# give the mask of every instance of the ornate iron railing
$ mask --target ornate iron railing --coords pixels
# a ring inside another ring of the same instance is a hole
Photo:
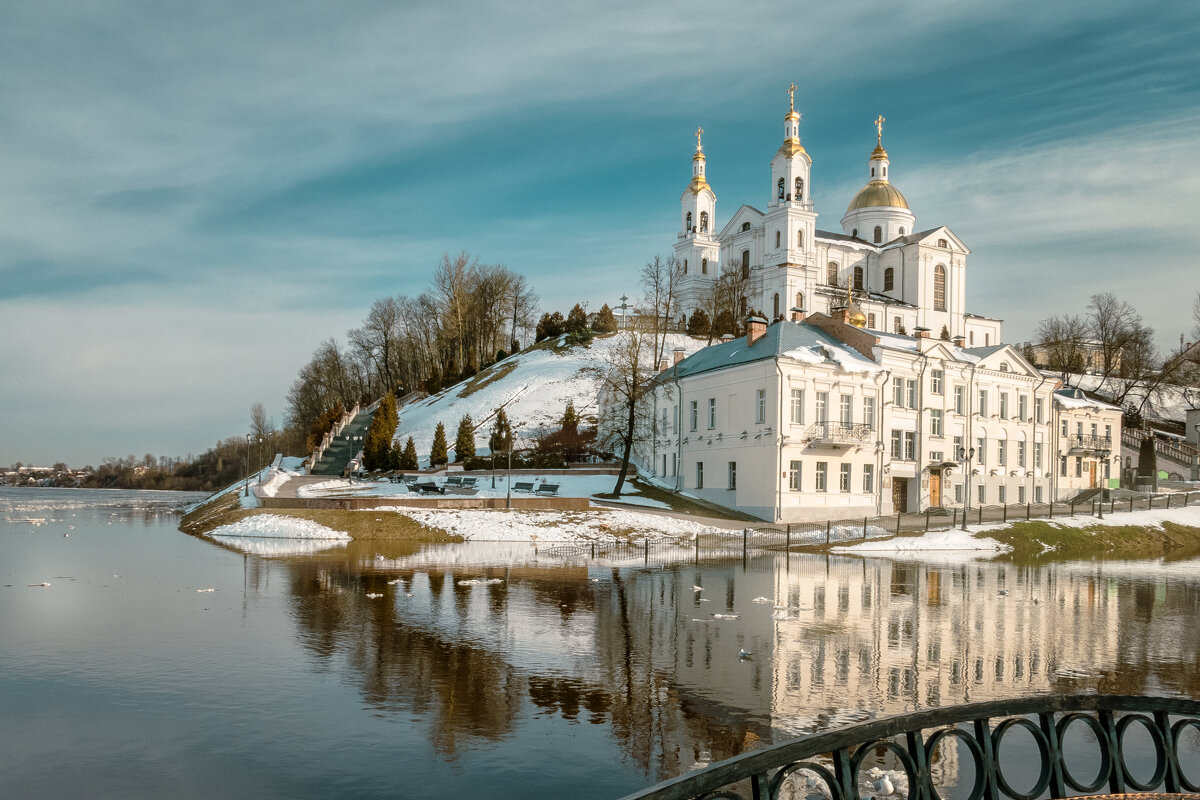
[[[809,426],[805,433],[805,438],[818,443],[822,442],[840,444],[860,444],[868,442],[872,437],[874,432],[872,427],[864,423],[818,422]]]
[[[1050,696],[956,706],[892,717],[837,730],[810,735],[736,757],[627,796],[626,800],[761,800],[822,795],[834,800],[857,800],[865,795],[905,797],[909,800],[941,800],[933,780],[933,754],[942,742],[963,744],[974,764],[974,780],[968,800],[1027,800],[1068,797],[1068,790],[1084,794],[1164,791],[1173,793],[1200,792],[1200,775],[1187,776],[1180,767],[1177,745],[1189,727],[1200,733],[1200,702],[1185,699],[1096,695]],[[999,752],[1006,735],[1017,728],[1028,732],[1037,747],[1038,763],[1022,763],[1023,770],[1038,776],[1030,791],[1014,790],[999,762]],[[1083,727],[1093,736],[1099,764],[1096,776],[1089,781],[1073,772],[1066,762],[1062,744],[1070,728]],[[1154,747],[1154,772],[1143,779],[1132,776],[1124,751],[1125,734],[1136,726],[1144,729]],[[907,792],[884,784],[887,772],[872,786],[863,762],[883,750],[901,765],[894,779],[907,784]]]
[[[1092,450],[1102,450],[1111,452],[1112,448],[1112,441],[1110,437],[1094,436],[1076,434],[1071,436],[1070,441],[1070,448],[1073,450],[1077,449]]]

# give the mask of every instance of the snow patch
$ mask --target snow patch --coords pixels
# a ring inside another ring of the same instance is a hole
[[[345,541],[351,539],[349,535],[309,520],[293,517],[269,514],[262,514],[248,517],[233,523],[216,528],[209,534],[214,537],[237,537],[295,539],[320,539]]]

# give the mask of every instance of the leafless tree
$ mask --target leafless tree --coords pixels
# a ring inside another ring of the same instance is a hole
[[[1068,373],[1083,371],[1085,362],[1083,348],[1087,335],[1087,327],[1084,319],[1074,315],[1052,316],[1040,322],[1035,333],[1035,339],[1045,358],[1048,369],[1059,372],[1064,379]]]
[[[643,399],[651,387],[654,376],[654,335],[634,328],[619,334],[619,338],[607,352],[604,365],[594,371],[600,385],[599,389],[605,411],[600,424],[598,443],[601,447],[619,448],[621,453],[621,467],[612,495],[618,498],[626,479],[633,447],[645,422]]]
[[[654,364],[660,363],[664,356],[667,337],[672,320],[677,312],[679,286],[683,277],[682,264],[672,255],[665,258],[657,255],[642,267],[641,285],[644,294],[643,303],[644,312],[649,316],[648,332],[651,336],[651,349]]]

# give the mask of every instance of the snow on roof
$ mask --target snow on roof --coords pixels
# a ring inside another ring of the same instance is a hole
[[[1090,398],[1080,389],[1069,387],[1055,392],[1053,398],[1054,402],[1064,409],[1087,409],[1120,411],[1119,407]]]

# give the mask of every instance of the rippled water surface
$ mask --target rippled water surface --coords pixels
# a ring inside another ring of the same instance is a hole
[[[391,543],[219,542],[181,535],[173,508],[195,496],[165,493],[0,489],[0,779],[5,796],[331,797],[560,796],[607,799],[698,766],[805,732],[919,708],[1036,693],[1088,691],[1200,695],[1200,573],[1197,562],[1076,562],[1048,566],[961,560],[929,563],[767,554],[692,562],[686,549],[616,557],[590,551],[479,543],[419,549]]]

